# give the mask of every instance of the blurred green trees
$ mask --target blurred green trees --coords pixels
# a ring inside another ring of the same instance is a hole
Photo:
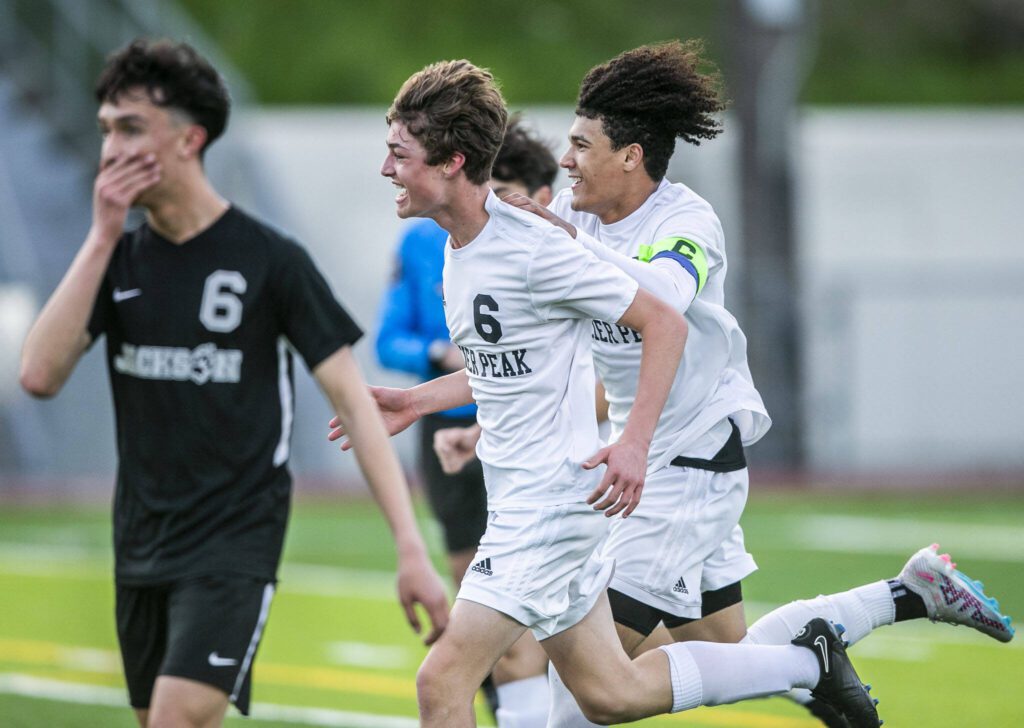
[[[736,0],[524,0],[513,4],[482,0],[181,0],[182,4],[248,76],[260,101],[275,104],[383,104],[389,102],[403,80],[429,62],[463,56],[494,71],[512,105],[572,102],[582,75],[593,65],[635,45],[676,37],[704,37],[711,57],[728,73],[729,22]],[[802,100],[817,104],[1024,104],[1024,2],[995,0],[814,0],[808,4],[812,30],[807,35],[808,76]]]

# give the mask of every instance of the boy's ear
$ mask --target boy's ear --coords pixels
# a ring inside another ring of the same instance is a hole
[[[465,165],[465,157],[463,153],[459,152],[454,152],[450,158],[442,164],[442,171],[444,176],[450,178],[455,176]]]
[[[208,137],[207,131],[203,126],[196,124],[190,124],[186,131],[180,149],[180,153],[183,158],[199,157]]]
[[[641,145],[635,143],[628,145],[625,149],[625,155],[623,159],[623,167],[625,171],[632,171],[643,164],[644,151]]]

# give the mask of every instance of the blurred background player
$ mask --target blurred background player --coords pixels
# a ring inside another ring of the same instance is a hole
[[[382,366],[429,379],[463,369],[465,363],[461,352],[451,341],[444,314],[442,282],[444,247],[449,234],[430,218],[415,221],[408,227],[399,242],[393,277],[382,302],[375,350]],[[433,447],[435,432],[475,425],[477,407],[473,404],[423,417],[419,429],[419,460],[429,504],[441,527],[452,577],[458,589],[486,528],[487,502],[481,465],[477,459],[450,475],[445,472]],[[493,710],[504,706],[497,714],[499,726],[512,725],[520,711],[534,714],[546,722],[548,693],[545,653],[530,635],[526,635],[497,664],[484,687]],[[529,133],[517,115],[511,118],[491,172],[490,186],[500,198],[515,191],[545,206],[551,201],[558,165],[549,147]]]
[[[110,56],[95,88],[102,141],[100,168],[94,187],[92,226],[72,264],[26,337],[22,357],[21,385],[34,396],[51,397],[60,390],[84,352],[101,334],[107,336],[107,360],[116,416],[119,463],[114,508],[114,534],[117,631],[131,704],[141,726],[215,726],[222,723],[229,701],[248,714],[253,661],[265,627],[274,590],[291,495],[288,465],[292,412],[292,346],[300,353],[341,419],[352,428],[359,463],[391,529],[398,548],[398,591],[409,622],[420,631],[414,603],[425,606],[433,626],[425,641],[433,642],[447,622],[447,600],[415,522],[404,477],[351,352],[361,334],[303,248],[221,198],[205,176],[203,154],[225,129],[231,103],[219,73],[187,44],[139,40]],[[129,233],[123,229],[130,206],[145,208],[145,223]]]

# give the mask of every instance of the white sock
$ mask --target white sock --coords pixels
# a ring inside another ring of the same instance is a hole
[[[553,664],[549,663],[548,674],[548,679],[550,695],[550,710],[547,724],[548,728],[598,728],[598,724],[591,723],[583,714],[576,701],[558,674]]]
[[[807,705],[813,701],[814,699],[809,689],[803,688],[794,688],[785,694],[785,697],[800,705]]]
[[[765,615],[750,627],[744,643],[767,645],[779,645],[788,644],[802,627],[813,618],[821,617],[845,628],[843,639],[852,645],[880,626],[891,624],[895,621],[895,606],[888,583],[884,580],[831,595],[819,595],[816,599],[795,601],[778,608]]]
[[[771,646],[698,642],[681,642],[659,648],[667,653],[670,665],[673,696],[672,713],[701,706],[712,706],[783,693],[794,687],[814,687],[820,679],[820,669],[814,653],[803,647],[792,645]]]
[[[538,675],[532,677],[514,681],[496,686],[499,707],[496,712],[496,719],[499,728],[546,728],[549,710],[549,694],[548,679],[546,675]]]

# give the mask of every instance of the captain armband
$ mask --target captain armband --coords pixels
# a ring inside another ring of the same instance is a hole
[[[701,291],[707,281],[708,271],[707,257],[702,247],[693,241],[680,237],[667,237],[648,245],[641,245],[637,259],[643,262],[649,262],[662,258],[670,258],[678,263],[694,277],[697,285],[697,294]]]

